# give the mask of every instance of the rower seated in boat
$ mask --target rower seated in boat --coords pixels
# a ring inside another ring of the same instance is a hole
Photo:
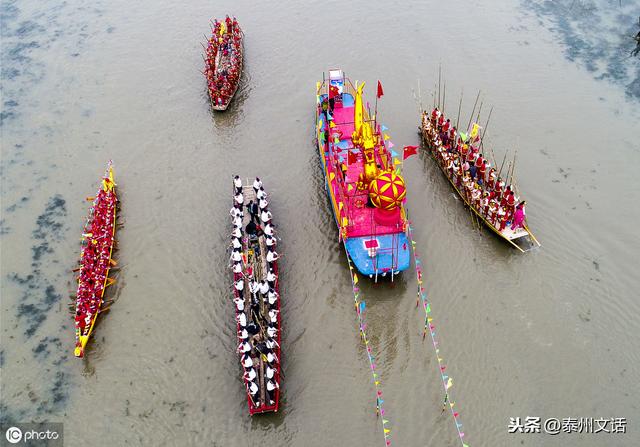
[[[271,212],[266,210],[263,210],[260,216],[262,222],[266,224],[267,223],[271,220],[272,216]]]
[[[275,304],[278,298],[277,292],[272,288],[271,288],[268,293],[267,296],[267,301],[270,306]]]
[[[272,400],[273,393],[276,388],[276,384],[270,380],[268,380],[266,386],[269,402],[270,406],[274,404],[273,398]]]
[[[245,377],[246,377],[248,381],[252,381],[256,378],[257,374],[255,368],[251,367],[253,368],[249,368],[245,373]]]
[[[269,236],[273,237],[274,233],[274,228],[272,224],[271,223],[267,223],[264,228],[264,233],[268,236]]]
[[[269,286],[266,280],[262,280],[259,284],[259,290],[260,294],[265,295],[267,294],[269,290]]]
[[[277,277],[274,272],[273,269],[269,269],[269,270],[266,276],[266,280],[270,289],[273,289],[275,286],[275,281]]]

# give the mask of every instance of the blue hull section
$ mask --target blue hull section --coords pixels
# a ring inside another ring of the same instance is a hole
[[[375,259],[379,276],[386,272],[390,274],[393,264],[392,254],[396,257],[395,261],[396,267],[394,271],[396,274],[409,268],[410,264],[410,248],[409,243],[404,233],[399,233],[395,235],[382,235],[375,237],[379,245],[379,250],[375,258],[371,258],[364,242],[372,239],[369,236],[348,238],[345,243],[346,248],[351,258],[359,272],[366,275],[375,275],[376,271]],[[397,251],[393,254],[391,250],[394,236],[397,238]]]

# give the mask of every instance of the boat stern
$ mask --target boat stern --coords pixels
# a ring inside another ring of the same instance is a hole
[[[359,272],[370,277],[379,276],[395,275],[409,268],[410,264],[410,245],[405,233],[396,233],[386,235],[355,237],[348,238],[345,242],[345,246],[348,254]]]

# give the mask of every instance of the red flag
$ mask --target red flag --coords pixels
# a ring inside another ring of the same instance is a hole
[[[382,97],[384,93],[383,94],[383,89],[380,81],[378,79],[377,90],[377,98],[378,98]]]
[[[357,154],[354,152],[349,151],[348,154],[348,164],[350,165],[357,162]]]
[[[418,146],[405,146],[403,149],[403,160],[405,160],[411,156],[417,154],[417,152]]]

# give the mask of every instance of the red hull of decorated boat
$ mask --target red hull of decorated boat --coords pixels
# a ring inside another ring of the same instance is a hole
[[[204,74],[207,80],[208,93],[214,110],[223,111],[228,107],[239,86],[243,65],[243,33],[235,18],[231,19],[227,16],[225,20],[219,22],[215,20],[212,24],[212,35],[209,39],[205,52],[205,69]]]
[[[76,357],[83,357],[86,345],[92,332],[98,316],[103,309],[104,297],[105,290],[113,281],[108,277],[111,266],[117,264],[112,260],[112,255],[115,238],[117,201],[113,170],[110,162],[106,173],[102,180],[102,185],[95,197],[89,215],[82,237],[84,247],[81,253],[75,309],[75,317],[76,344],[74,353]]]

